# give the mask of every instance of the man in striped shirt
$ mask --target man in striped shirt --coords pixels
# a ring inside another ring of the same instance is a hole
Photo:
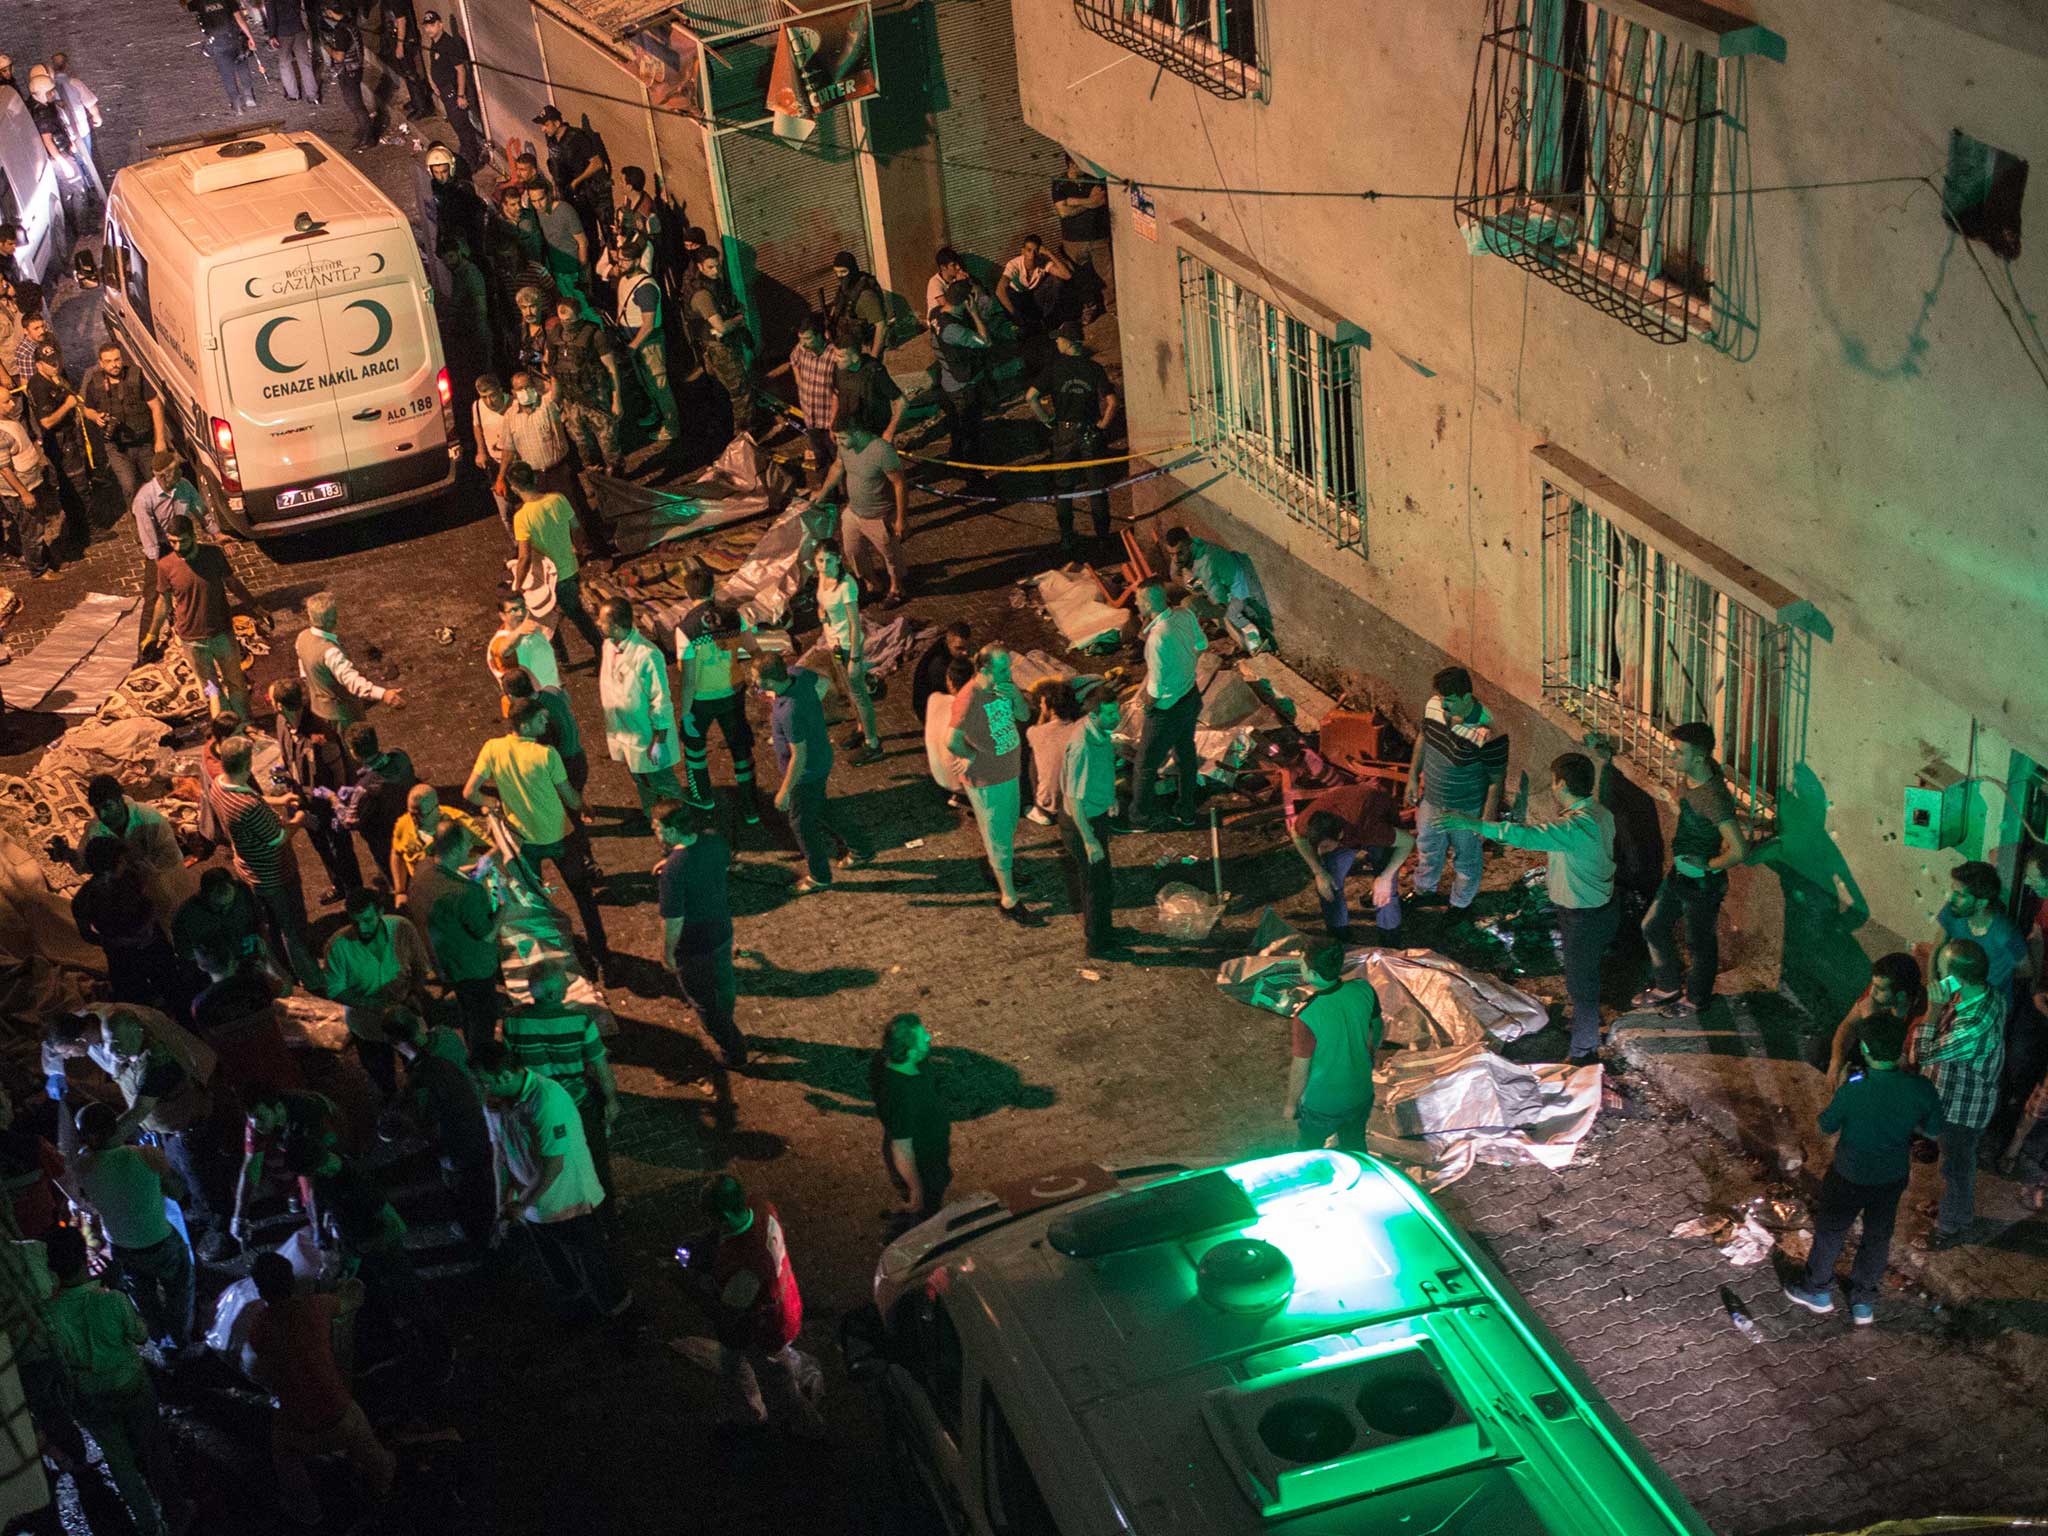
[[[592,1014],[566,1001],[566,975],[558,964],[543,962],[529,973],[530,1004],[507,1014],[502,1021],[503,1039],[513,1062],[560,1086],[577,1109],[600,1183],[608,1193],[613,1189],[607,1137],[621,1110],[616,1082]]]
[[[254,783],[251,773],[252,744],[245,735],[223,740],[217,752],[223,772],[207,786],[215,818],[230,836],[235,873],[249,884],[295,971],[309,961],[305,899],[296,861],[288,845],[306,823],[306,813],[289,797],[267,798]]]
[[[1943,1184],[1935,1228],[1914,1245],[1923,1251],[1937,1251],[1962,1244],[1972,1223],[1979,1147],[1997,1104],[2005,1050],[2008,993],[1988,986],[1989,958],[1984,947],[1972,939],[1953,939],[1937,953],[1929,1013],[1914,1033],[1909,1060],[1933,1082],[1941,1099],[1940,1159]]]
[[[1456,665],[1437,671],[1412,759],[1406,802],[1416,809],[1417,866],[1413,880],[1414,895],[1434,894],[1441,883],[1447,854],[1454,869],[1448,904],[1457,911],[1468,908],[1480,890],[1484,841],[1469,822],[1494,820],[1507,772],[1509,739],[1474,695],[1469,671]],[[1446,823],[1446,817],[1459,818],[1455,827]]]

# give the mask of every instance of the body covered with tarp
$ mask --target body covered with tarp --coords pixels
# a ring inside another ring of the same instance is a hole
[[[1366,978],[1381,1002],[1387,1048],[1374,1065],[1374,1108],[1368,1128],[1369,1150],[1406,1166],[1425,1187],[1440,1188],[1467,1174],[1475,1163],[1564,1165],[1570,1162],[1599,1109],[1601,1068],[1512,1063],[1491,1048],[1543,1029],[1550,1020],[1542,1002],[1432,951],[1363,947],[1347,949],[1344,976]],[[1317,941],[1298,933],[1268,908],[1254,936],[1252,952],[1222,965],[1216,983],[1229,996],[1287,1018],[1297,1014],[1313,994],[1304,963]]]

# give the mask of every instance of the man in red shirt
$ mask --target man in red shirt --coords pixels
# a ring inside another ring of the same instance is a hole
[[[717,1225],[703,1284],[719,1348],[721,1385],[718,1412],[719,1421],[759,1426],[772,1417],[796,1434],[821,1439],[825,1429],[816,1405],[824,1386],[817,1362],[794,1347],[802,1322],[801,1298],[776,1208],[766,1200],[750,1199],[740,1181],[728,1175],[716,1179],[705,1192],[704,1203]]]
[[[250,719],[250,697],[234,635],[230,607],[230,595],[252,609],[258,606],[253,594],[233,572],[219,546],[198,543],[196,526],[189,517],[180,514],[169,521],[172,549],[156,561],[161,600],[170,610],[172,626],[203,691],[212,690],[218,707],[229,708],[245,722]],[[155,628],[155,614],[145,615],[145,629]]]
[[[275,1394],[279,1404],[272,1425],[272,1456],[286,1515],[303,1526],[315,1526],[323,1520],[318,1497],[306,1467],[308,1456],[344,1455],[362,1488],[380,1503],[390,1494],[396,1473],[396,1456],[378,1439],[332,1354],[333,1321],[360,1305],[361,1285],[351,1281],[341,1294],[298,1294],[295,1273],[283,1255],[272,1252],[257,1256],[250,1275],[266,1310],[248,1334],[256,1380]]]
[[[1367,781],[1326,790],[1304,805],[1290,833],[1292,844],[1312,874],[1327,928],[1342,941],[1350,938],[1350,913],[1344,887],[1354,865],[1361,862],[1374,878],[1373,893],[1376,921],[1381,929],[1391,931],[1399,926],[1401,915],[1396,876],[1414,847],[1414,835],[1398,825],[1394,792],[1378,782]]]

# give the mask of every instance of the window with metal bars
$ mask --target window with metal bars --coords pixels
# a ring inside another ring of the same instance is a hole
[[[1796,754],[1807,687],[1806,636],[1746,605],[1670,553],[1627,531],[1561,487],[1543,482],[1544,641],[1542,686],[1544,699],[1601,736],[1651,781],[1675,787],[1669,731],[1694,719],[1712,724],[1731,788],[1752,819],[1769,819]]]
[[[1193,433],[1197,445],[1241,475],[1295,519],[1321,531],[1340,547],[1366,553],[1364,425],[1359,343],[1334,341],[1184,251],[1179,256],[1185,356]]]
[[[1698,339],[1744,354],[1754,341],[1753,242],[1750,236],[1742,58],[1730,49],[1782,54],[1782,42],[1758,28],[1701,36],[1674,23],[1669,32],[1638,18],[1642,5],[1602,5],[1583,0],[1487,0],[1490,22],[1482,35],[1455,214],[1478,248],[1502,255],[1661,343]]]
[[[1076,17],[1087,29],[1223,98],[1236,99],[1256,92],[1261,84],[1259,0],[1073,0]]]

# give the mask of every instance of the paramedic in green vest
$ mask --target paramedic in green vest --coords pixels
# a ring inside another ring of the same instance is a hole
[[[746,712],[746,672],[741,660],[743,639],[738,612],[713,601],[704,604],[678,629],[675,641],[680,679],[675,704],[680,723],[690,805],[700,810],[715,807],[709,772],[710,727],[716,723],[733,761],[736,799],[746,825],[759,823],[754,781],[754,734]]]
[[[309,707],[318,718],[340,728],[364,718],[369,705],[379,703],[402,709],[405,702],[401,688],[381,686],[364,677],[351,662],[338,635],[338,604],[333,592],[320,591],[305,599],[308,627],[296,637],[295,648],[299,673],[304,683]]]
[[[1076,321],[1061,323],[1056,332],[1058,353],[1027,393],[1026,404],[1033,414],[1052,430],[1052,461],[1055,466],[1102,458],[1107,432],[1117,412],[1118,400],[1105,369],[1084,354],[1082,327]],[[1065,494],[1055,505],[1062,555],[1072,555],[1076,548],[1073,528],[1075,499],[1087,502],[1096,539],[1107,539],[1110,529],[1109,504],[1099,467],[1063,469],[1056,467],[1052,475],[1056,493],[1092,493],[1077,497]]]

